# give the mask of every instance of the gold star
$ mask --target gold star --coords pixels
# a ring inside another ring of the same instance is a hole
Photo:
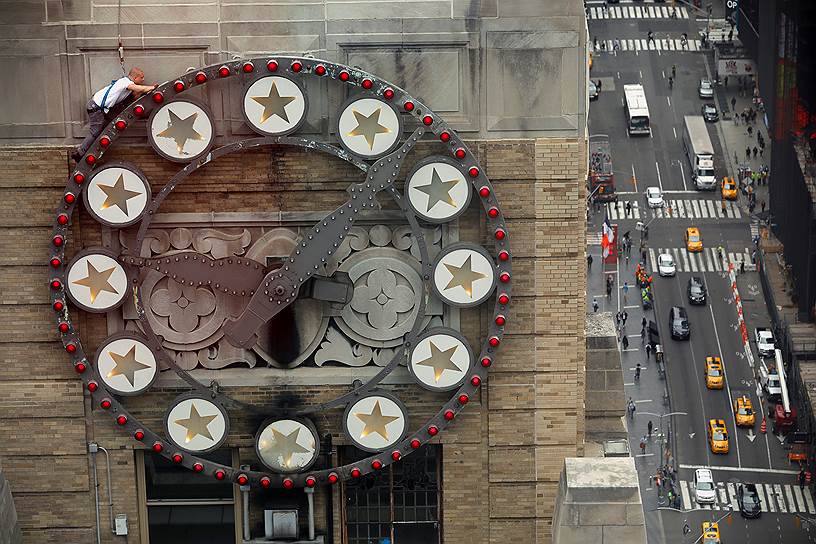
[[[117,365],[107,374],[108,378],[119,375],[124,375],[133,387],[135,387],[135,373],[140,370],[151,368],[149,365],[137,361],[135,354],[136,346],[135,343],[125,355],[121,355],[111,351],[107,352]]]
[[[211,440],[214,440],[208,429],[209,424],[219,416],[215,415],[200,416],[194,403],[191,403],[189,418],[176,420],[173,422],[187,429],[185,444],[193,440],[195,436],[200,435]]]
[[[118,292],[108,281],[113,272],[116,268],[115,266],[103,271],[98,271],[89,260],[86,260],[87,266],[87,271],[88,275],[84,278],[72,281],[74,284],[90,288],[90,300],[93,303],[99,294],[104,291],[118,295]]]
[[[373,150],[374,141],[377,134],[384,133],[391,133],[390,129],[378,123],[379,116],[382,108],[378,108],[368,116],[366,116],[355,110],[353,110],[358,126],[347,134],[350,136],[364,136],[371,150]]]
[[[129,215],[127,203],[128,200],[142,194],[140,191],[136,191],[126,190],[124,183],[123,176],[121,173],[115,184],[111,186],[98,184],[98,186],[106,195],[106,199],[100,209],[106,209],[114,205],[118,207],[125,215]]]
[[[426,212],[429,212],[437,203],[441,201],[455,207],[457,205],[450,195],[450,191],[459,183],[459,180],[442,181],[435,168],[432,167],[432,178],[429,184],[415,187],[418,190],[424,193],[428,196],[428,200]]]
[[[364,428],[359,438],[363,438],[372,433],[376,433],[386,440],[389,440],[387,429],[388,424],[396,420],[400,419],[400,416],[384,416],[381,411],[380,402],[376,401],[371,414],[355,413],[354,415],[365,424]]]
[[[262,455],[269,458],[277,459],[279,464],[283,467],[287,468],[291,468],[291,462],[292,458],[295,453],[306,453],[310,454],[313,452],[314,444],[311,445],[311,449],[305,447],[297,442],[300,428],[296,428],[286,436],[272,426],[273,441],[271,444],[267,441],[261,441],[259,445]]]
[[[273,115],[277,115],[287,123],[290,122],[286,113],[285,107],[290,103],[296,100],[296,97],[282,97],[277,90],[276,82],[273,81],[268,96],[264,96],[252,97],[252,99],[263,106],[264,110],[260,120],[261,124],[267,121]]]
[[[450,289],[457,286],[461,286],[469,296],[472,296],[472,288],[474,281],[488,277],[482,273],[473,271],[471,264],[472,255],[469,255],[461,267],[457,267],[453,265],[445,263],[445,266],[452,275],[452,277],[445,289]]]
[[[194,130],[194,126],[198,113],[193,113],[183,120],[169,108],[169,121],[166,129],[156,135],[159,137],[172,138],[176,143],[179,154],[183,154],[183,148],[188,140],[204,140],[203,135]]]
[[[426,359],[416,363],[417,365],[433,367],[434,371],[435,382],[439,382],[442,375],[445,370],[449,370],[460,371],[460,368],[451,360],[459,345],[455,345],[447,350],[442,351],[430,340],[431,355]]]

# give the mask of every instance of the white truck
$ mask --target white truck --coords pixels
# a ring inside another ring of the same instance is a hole
[[[769,357],[774,355],[775,347],[775,340],[772,332],[770,329],[763,327],[757,327],[755,330],[755,340],[759,354],[764,357]]]
[[[717,184],[714,169],[714,153],[706,123],[702,116],[684,116],[684,127],[682,143],[690,165],[692,178],[698,190],[716,190]]]

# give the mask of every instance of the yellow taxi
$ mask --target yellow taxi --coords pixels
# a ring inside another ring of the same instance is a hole
[[[724,177],[722,181],[721,186],[722,198],[726,200],[737,200],[737,187],[736,183],[733,178],[728,177]]]
[[[593,56],[592,52],[589,52],[588,61],[588,66],[589,70],[591,70],[593,66]]]
[[[719,357],[714,357],[710,356],[706,357],[705,366],[706,387],[709,389],[723,389],[724,385],[722,361]]]
[[[721,544],[719,529],[717,522],[710,522],[706,521],[702,523],[702,544]]]
[[[729,450],[728,434],[725,421],[721,419],[710,419],[708,424],[707,433],[712,453],[720,453],[727,454]]]
[[[702,240],[699,229],[696,227],[688,227],[685,232],[684,238],[687,250],[691,252],[701,252],[703,249],[703,245]]]
[[[753,410],[751,401],[748,396],[742,395],[744,396],[737,397],[734,401],[734,409],[736,425],[742,426],[752,427],[755,423],[756,416]]]

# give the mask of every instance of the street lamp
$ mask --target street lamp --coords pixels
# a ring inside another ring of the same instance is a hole
[[[646,415],[655,417],[659,419],[659,427],[661,436],[660,447],[660,461],[661,465],[664,464],[663,453],[663,446],[665,438],[663,434],[663,418],[671,416],[680,415],[687,416],[688,413],[679,411],[663,414],[659,414],[648,412],[640,412],[636,415]]]

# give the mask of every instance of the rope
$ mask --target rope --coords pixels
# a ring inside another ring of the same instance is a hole
[[[118,48],[118,54],[120,65],[124,77],[126,74],[124,59],[124,49],[122,44],[121,33],[121,0],[118,0],[117,26]]]

